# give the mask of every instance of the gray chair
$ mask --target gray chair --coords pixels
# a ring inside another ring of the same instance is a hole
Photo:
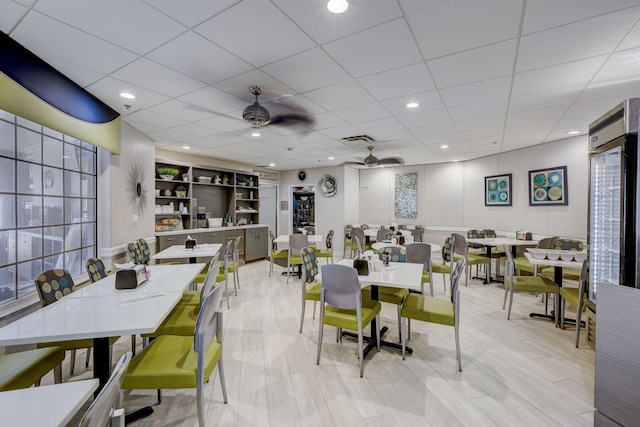
[[[358,350],[360,369],[360,377],[363,376],[364,363],[363,346],[363,328],[371,322],[374,318],[378,318],[376,331],[377,341],[377,350],[380,351],[380,339],[379,316],[381,309],[381,302],[363,299],[357,272],[354,268],[338,264],[322,265],[322,279],[320,319],[317,355],[317,362],[319,366],[323,337],[324,324],[337,327],[337,339],[341,340],[341,333],[342,329],[356,330],[358,334]]]
[[[287,280],[288,284],[291,271],[291,266],[294,265],[300,266],[302,263],[302,259],[300,255],[300,251],[304,248],[309,246],[308,240],[308,236],[304,234],[293,234],[289,236],[289,243],[287,265],[288,265]]]
[[[465,237],[457,233],[453,233],[452,236],[454,238],[453,255],[452,263],[460,260],[458,259],[465,259],[466,262],[465,267],[466,273],[465,282],[465,286],[467,286],[470,273],[469,270],[469,265],[476,265],[487,264],[491,262],[490,258],[479,254],[473,254],[469,253],[467,242]]]
[[[350,254],[352,250],[351,245],[352,244],[351,237],[353,226],[349,224],[348,224],[344,226],[344,242],[343,259],[346,258],[347,252],[347,250]]]
[[[300,327],[300,333],[302,333],[306,305],[306,301],[314,301],[313,319],[315,318],[316,306],[316,302],[320,301],[320,295],[322,286],[321,283],[316,281],[315,277],[318,273],[318,267],[315,254],[312,248],[308,247],[301,250],[301,256],[303,261],[302,268],[301,283],[302,305]]]
[[[424,294],[424,283],[429,281],[430,287],[430,296],[433,296],[433,279],[432,281],[433,274],[431,258],[431,245],[426,243],[418,242],[412,244],[406,245],[406,262],[411,263],[418,263],[423,264],[423,271],[421,285],[421,293]]]
[[[273,267],[275,263],[284,267],[288,267],[285,264],[288,257],[288,249],[284,249],[278,250],[277,247],[277,243],[275,242],[275,238],[271,230],[269,230],[270,237],[271,243],[271,250],[269,255],[270,261],[269,276],[271,277],[273,273]]]
[[[452,267],[453,248],[455,240],[451,235],[445,239],[441,251],[442,259],[442,263],[432,263],[432,272],[442,274],[443,278],[444,291],[446,292],[447,284],[445,275],[449,274],[450,276]]]
[[[363,228],[355,227],[351,231],[351,240],[350,244],[351,252],[351,258],[353,258],[353,251],[358,249],[362,251],[366,250],[366,239]],[[355,238],[358,238],[361,244],[361,246],[359,249],[356,243]]]
[[[316,258],[326,258],[328,263],[334,263],[333,252],[333,241],[334,231],[329,229],[325,242],[326,249],[322,250],[323,249],[314,249],[314,251]]]
[[[586,296],[588,292],[588,268],[589,262],[588,259],[583,262],[581,270],[578,288],[562,286],[559,290],[560,296],[563,297],[561,310],[560,313],[560,325],[563,330],[565,326],[565,312],[566,302],[568,302],[576,308],[576,324],[575,345],[577,349],[579,346],[579,340],[581,325],[582,312],[586,306]]]
[[[423,239],[424,229],[420,228],[416,228],[413,230],[411,230],[411,235],[413,236],[414,240],[414,242],[423,242]]]
[[[122,403],[121,388],[124,377],[132,357],[132,353],[128,352],[121,357],[108,380],[98,395],[91,404],[83,416],[78,427],[89,427],[120,426],[124,427],[125,423],[125,416]]]
[[[378,242],[383,242],[383,241],[388,239],[387,235],[388,236],[391,236],[393,233],[386,229],[380,229],[377,231],[376,240]]]
[[[223,265],[220,265],[220,269],[219,274],[222,276],[217,279],[217,281],[224,281],[225,285],[225,289],[227,308],[230,309],[229,296],[228,286],[229,268],[229,258],[234,240],[229,238],[225,244],[222,256]]]

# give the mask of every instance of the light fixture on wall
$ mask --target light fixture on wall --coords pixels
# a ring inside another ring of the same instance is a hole
[[[347,0],[331,0],[327,3],[327,7],[329,11],[333,13],[338,14],[345,12],[348,8],[348,4]]]

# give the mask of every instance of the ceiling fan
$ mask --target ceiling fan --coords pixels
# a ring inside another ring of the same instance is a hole
[[[268,125],[284,125],[303,124],[308,125],[313,124],[313,119],[309,117],[306,111],[299,107],[295,107],[281,103],[278,103],[291,111],[272,116],[267,109],[262,106],[258,101],[258,97],[263,91],[262,87],[255,85],[249,87],[250,92],[255,96],[255,102],[243,110],[243,119],[249,122],[252,128],[259,128]]]
[[[368,146],[369,154],[362,162],[345,162],[344,165],[358,165],[370,167],[380,166],[387,165],[404,165],[407,163],[401,158],[397,157],[393,157],[383,158],[379,159],[372,154],[373,146]]]

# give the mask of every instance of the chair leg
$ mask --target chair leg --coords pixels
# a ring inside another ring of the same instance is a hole
[[[398,323],[399,335],[400,341],[402,341],[402,337],[401,318],[401,305],[397,305],[397,317]]]
[[[227,308],[230,309],[229,299],[228,282],[228,274],[226,274],[225,277],[224,281],[225,283],[225,292],[226,296]]]
[[[313,319],[315,319],[316,315],[316,309],[317,301],[314,301],[313,310]]]
[[[161,404],[161,389],[157,389],[157,394],[158,404]]]
[[[74,349],[72,350],[71,351],[70,370],[70,375],[73,375],[74,373],[76,354],[76,350]]]
[[[222,356],[218,362],[218,368],[223,397],[223,400],[226,405],[227,401],[227,397],[226,384],[224,374],[223,363]]]
[[[274,262],[273,255],[271,255],[270,260],[270,266],[269,273],[269,277],[271,277],[273,272],[273,266]]]
[[[506,283],[506,280],[505,283],[505,290],[503,304],[503,311],[505,308],[506,304],[507,296],[509,292],[509,288]]]
[[[576,328],[575,347],[579,349],[579,341],[581,324],[582,308],[580,307],[579,306],[576,312]]]
[[[446,280],[446,276],[443,272],[442,277],[443,275],[443,289],[445,293],[447,290]]]
[[[135,356],[136,352],[136,335],[132,335],[131,337],[131,341],[132,355]]]
[[[204,408],[203,399],[204,401],[203,392],[204,385],[198,379],[197,390],[197,399],[196,397],[197,405],[198,423],[199,427],[205,427],[204,412]]]
[[[402,359],[405,360],[406,337],[405,335],[404,335],[403,334],[401,338],[402,354]],[[408,332],[406,328],[406,319],[403,317],[401,317],[401,328]]]
[[[360,368],[360,376],[362,379],[363,375],[364,364],[363,345],[363,335],[362,326],[360,322],[358,322],[360,327],[358,329],[358,352]]]
[[[323,325],[324,327],[323,320],[323,308],[321,307],[320,311],[319,330],[318,334],[319,334],[318,340],[317,353],[317,365],[319,365],[320,361],[321,351],[323,336]]]
[[[460,348],[459,335],[459,328],[456,321],[456,324],[454,328],[455,330],[455,337],[456,351],[456,355],[458,363],[458,367],[459,371],[462,371],[461,356]]]
[[[301,320],[300,321],[300,328],[299,332],[302,333],[303,327],[304,318],[306,305],[306,300],[304,294],[302,297]]]
[[[54,374],[54,383],[56,384],[60,384],[62,381],[62,363],[59,363],[59,364],[55,366],[53,370]]]
[[[565,328],[565,318],[566,300],[564,299],[562,299],[562,306],[561,306],[559,315],[560,317],[560,328],[564,330]]]
[[[512,307],[513,295],[513,289],[511,289],[510,292],[509,305],[508,310],[508,314],[507,319],[510,320],[510,316]]]
[[[90,367],[89,366],[90,357],[91,353],[91,348],[87,348],[86,354],[85,367],[86,368]]]

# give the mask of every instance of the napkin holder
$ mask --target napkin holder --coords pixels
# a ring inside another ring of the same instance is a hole
[[[369,273],[369,264],[368,260],[364,259],[354,259],[353,264],[353,268],[357,269],[357,274],[360,276],[367,276]]]
[[[516,234],[516,239],[521,240],[532,240],[532,234],[531,232],[521,231],[517,231]]]
[[[146,269],[145,265],[137,265],[132,268],[120,270],[116,273],[115,284],[115,288],[119,290],[128,289],[134,289],[147,280]]]
[[[193,249],[196,245],[197,243],[195,239],[191,239],[187,238],[187,239],[185,242],[185,248],[188,249]]]

